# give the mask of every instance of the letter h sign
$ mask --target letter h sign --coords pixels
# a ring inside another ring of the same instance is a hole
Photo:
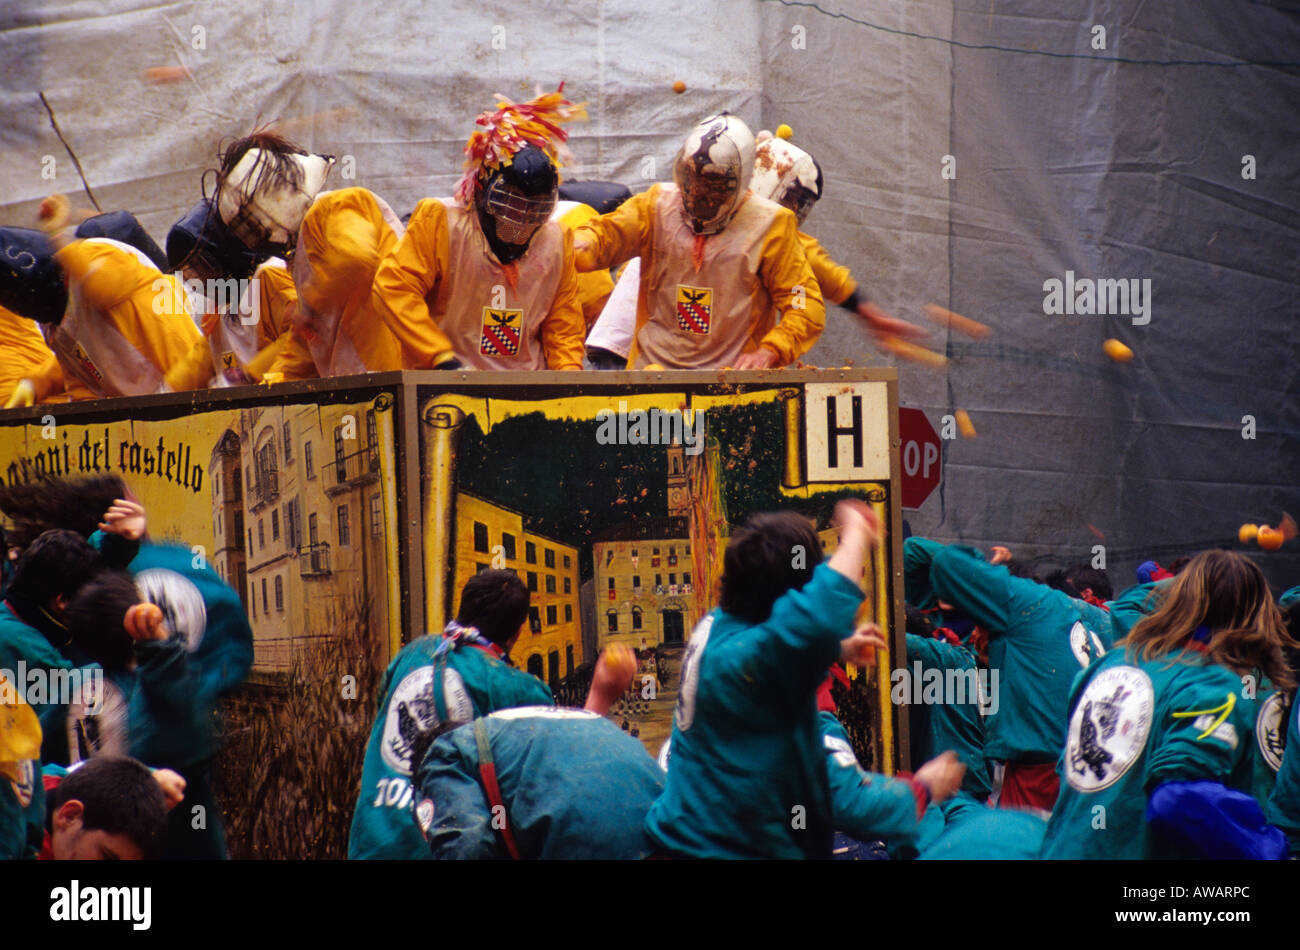
[[[807,481],[816,482],[888,481],[890,476],[888,390],[885,382],[858,382],[854,383],[810,383],[806,385],[804,413]]]

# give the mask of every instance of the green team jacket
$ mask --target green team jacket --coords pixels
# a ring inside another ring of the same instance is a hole
[[[1127,589],[1108,603],[1115,641],[1125,638],[1138,621],[1152,612],[1158,604],[1161,597],[1168,589],[1171,579],[1135,585]]]
[[[429,849],[412,819],[411,755],[413,740],[438,725],[433,686],[436,651],[445,638],[441,636],[423,636],[404,647],[388,666],[381,689],[382,698],[365,757],[361,785],[349,838],[349,859],[428,859]],[[459,645],[449,651],[444,678],[444,694],[449,721],[465,722],[504,708],[555,703],[549,688],[536,677],[512,667],[488,651],[469,645]]]
[[[937,639],[907,634],[907,676],[900,685],[905,686],[914,681],[918,662],[924,679],[927,670],[941,676],[949,669],[961,675],[960,687],[965,695],[943,695],[941,704],[913,703],[914,689],[906,689],[903,698],[908,704],[912,769],[916,768],[945,751],[953,750],[967,767],[960,790],[980,803],[986,802],[991,794],[991,781],[985,755],[985,726],[977,692],[968,688],[977,685],[980,672],[974,655],[968,650]],[[991,675],[987,681],[991,688],[994,684]]]
[[[1012,576],[1004,566],[988,564],[974,549],[949,545],[933,555],[930,580],[938,597],[957,606],[989,632],[989,666],[1000,672],[997,711],[986,717],[986,758],[1028,764],[1054,762],[1059,755],[1065,732],[1065,706],[1074,676],[1113,644],[1113,627],[1107,611],[1032,580]]]
[[[1284,726],[1286,733],[1286,754],[1281,757],[1280,766],[1276,773],[1275,783],[1265,808],[1265,813],[1270,823],[1279,828],[1286,834],[1293,855],[1300,851],[1300,750],[1300,713],[1300,704],[1292,701]],[[1281,712],[1283,705],[1279,700],[1277,712]]]
[[[1286,833],[1293,856],[1300,851],[1300,751],[1282,756],[1277,769],[1275,785],[1265,809],[1269,822]],[[1300,705],[1292,699],[1282,730],[1286,736],[1285,746],[1287,750],[1300,749]],[[1283,593],[1278,599],[1278,606],[1285,610],[1296,610],[1295,604],[1300,601],[1300,585]],[[1261,744],[1270,744],[1275,752],[1280,752],[1275,741],[1269,742],[1276,730],[1270,723],[1264,727],[1267,737]],[[1279,702],[1276,712],[1280,713],[1287,707]]]
[[[1032,860],[1038,856],[1048,823],[1034,813],[1006,808],[991,808],[970,803],[968,808],[957,818],[950,819],[942,834],[921,855],[920,860]]]
[[[40,776],[41,761],[33,760],[21,764],[22,779],[16,784],[0,777],[0,858],[35,857],[43,838],[45,795]],[[40,698],[29,691],[32,671],[39,671],[47,688],[51,683],[48,672],[72,670],[72,665],[41,632],[25,623],[6,603],[0,603],[0,670],[5,670],[9,684],[27,700]],[[51,697],[47,694],[44,702],[29,702],[40,721],[43,737],[62,728],[67,705],[48,701]],[[27,672],[20,678],[21,669]]]
[[[218,701],[243,681],[253,661],[253,634],[237,592],[189,548],[173,543],[143,543],[131,548],[134,554],[128,566],[142,599],[162,608],[169,639],[135,644],[136,668],[106,672],[104,711],[72,719],[64,733],[65,762],[74,762],[99,754],[128,754],[152,768],[170,768],[186,778],[185,799],[169,812],[165,859],[224,859],[226,851],[221,812],[211,780],[211,763],[219,749]]]
[[[888,845],[915,844],[920,824],[917,812],[918,801],[910,783],[867,772],[859,765],[846,732],[837,718],[830,712],[820,711],[818,715],[830,785],[834,829],[862,841],[884,840]]]
[[[648,858],[653,848],[643,829],[646,812],[663,788],[664,774],[642,745],[605,718],[585,710],[534,706],[500,710],[439,737],[424,758],[415,779],[417,804],[408,823],[427,838],[426,850],[436,859],[503,859],[510,856],[500,829],[508,826],[522,859],[633,860]],[[483,786],[476,729],[481,724],[495,769],[504,813],[494,808]]]
[[[850,635],[862,593],[856,584],[822,563],[802,590],[789,590],[776,600],[768,620],[755,625],[715,608],[693,631],[684,658],[671,742],[672,753],[665,790],[647,815],[646,832],[657,845],[671,853],[700,858],[830,858],[833,834],[832,806],[815,696],[840,648],[840,640]]]
[[[1124,649],[1116,649],[1079,675],[1070,698],[1068,735],[1058,766],[1062,789],[1048,826],[1041,857],[1072,859],[1141,859],[1186,857],[1150,833],[1145,813],[1151,791],[1166,782],[1213,781],[1239,792],[1251,793],[1255,757],[1253,735],[1258,708],[1239,675],[1192,652],[1137,663]]]

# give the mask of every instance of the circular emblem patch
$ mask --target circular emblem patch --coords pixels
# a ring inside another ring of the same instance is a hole
[[[1257,717],[1255,731],[1259,749],[1264,760],[1274,772],[1279,770],[1283,758],[1285,722],[1283,718],[1284,706],[1282,694],[1275,692],[1263,703]]]
[[[713,622],[713,614],[708,614],[696,627],[691,636],[684,655],[680,678],[680,689],[675,710],[675,723],[677,728],[684,732],[690,729],[693,722],[703,651],[706,647]]]
[[[1066,746],[1066,776],[1070,786],[1081,792],[1095,792],[1114,784],[1142,754],[1151,728],[1154,703],[1154,691],[1150,678],[1142,670],[1129,666],[1115,666],[1098,673],[1086,686],[1070,720]]]
[[[1105,653],[1105,649],[1099,637],[1087,629],[1081,621],[1075,621],[1069,632],[1069,640],[1071,649],[1077,661],[1083,667],[1087,667],[1092,661]]]
[[[165,623],[172,636],[182,637],[188,652],[195,652],[201,643],[206,629],[206,609],[202,595],[196,585],[190,580],[177,572],[160,568],[152,568],[140,572],[135,577],[136,585],[142,597],[162,609]]]
[[[393,692],[386,715],[381,752],[384,762],[392,769],[408,777],[411,773],[411,756],[425,734],[439,725],[434,692],[434,665],[423,665],[407,674]],[[449,720],[453,722],[468,722],[474,718],[473,706],[461,677],[454,669],[446,667],[444,679],[444,699]]]

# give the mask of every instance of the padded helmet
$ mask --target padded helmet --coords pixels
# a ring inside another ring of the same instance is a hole
[[[770,132],[764,131],[758,134],[755,156],[755,167],[751,188],[754,193],[782,205],[795,213],[801,226],[814,204],[822,197],[824,184],[821,169],[811,155],[786,140],[772,136]]]
[[[183,271],[187,276],[203,280],[233,278],[242,280],[250,278],[263,258],[261,254],[251,250],[228,229],[215,210],[212,200],[204,198],[193,207],[171,228],[166,240],[167,262],[169,269]]]
[[[324,184],[334,160],[332,156],[294,153],[254,147],[248,149],[219,181],[216,198],[217,208],[221,221],[249,249],[262,252],[267,256],[284,253],[294,244],[303,219]]]
[[[674,162],[674,179],[680,191],[686,220],[696,234],[713,234],[723,230],[739,208],[754,172],[755,140],[749,128],[736,116],[723,112],[705,119],[692,129]]]

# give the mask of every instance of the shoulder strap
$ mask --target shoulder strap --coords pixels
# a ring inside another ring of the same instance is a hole
[[[514,839],[506,809],[499,789],[494,762],[484,720],[480,718],[475,720],[474,728],[478,754],[480,777],[490,805],[494,813],[497,806],[501,807],[504,820],[501,830],[501,836],[512,860],[520,860],[520,855]]]

